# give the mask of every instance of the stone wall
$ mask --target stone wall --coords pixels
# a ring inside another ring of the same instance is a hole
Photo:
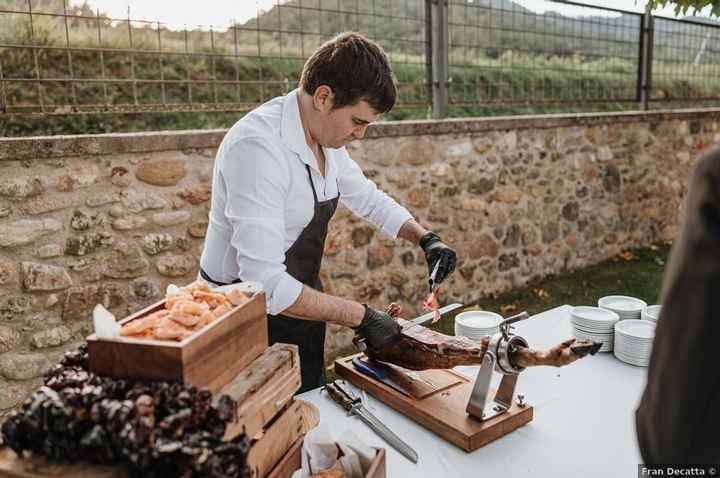
[[[458,272],[446,283],[444,300],[470,303],[484,295],[508,290],[538,277],[596,263],[630,247],[673,238],[688,174],[698,151],[720,140],[720,109],[671,112],[572,115],[386,123],[370,127],[367,138],[349,145],[349,150],[370,177],[459,251]],[[0,139],[0,409],[0,414],[17,404],[40,382],[42,373],[67,348],[76,346],[91,331],[90,312],[100,302],[120,317],[158,299],[169,282],[181,284],[194,280],[206,226],[214,152],[224,131],[195,131],[87,136]],[[381,306],[393,300],[402,304],[411,316],[417,309],[427,287],[424,259],[416,245],[386,239],[377,229],[341,208],[331,226],[322,274],[328,292]],[[332,351],[349,343],[349,332],[333,326],[327,344]]]

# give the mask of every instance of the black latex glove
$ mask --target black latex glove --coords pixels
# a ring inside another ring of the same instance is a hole
[[[393,343],[399,339],[402,328],[391,316],[386,313],[376,310],[364,305],[365,309],[365,314],[361,323],[356,329],[360,336],[365,338],[367,347],[372,350],[379,350]]]
[[[456,264],[456,255],[455,251],[442,242],[439,236],[433,232],[429,232],[422,237],[420,241],[420,247],[424,250],[428,266],[430,276],[437,262],[441,261],[435,278],[435,284],[439,284],[455,270]]]

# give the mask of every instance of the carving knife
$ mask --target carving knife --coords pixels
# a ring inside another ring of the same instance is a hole
[[[357,416],[379,436],[400,453],[414,463],[418,462],[418,455],[416,451],[400,438],[372,414],[363,406],[359,397],[355,395],[343,381],[339,380],[335,380],[332,384],[327,384],[324,388],[332,399],[345,408],[349,415]]]
[[[412,324],[403,328],[403,330],[407,330],[417,325],[421,325],[430,320],[434,317],[434,313],[435,312],[431,311],[427,313],[419,316],[409,321]],[[452,303],[439,308],[438,310],[441,315],[464,306],[460,303]]]

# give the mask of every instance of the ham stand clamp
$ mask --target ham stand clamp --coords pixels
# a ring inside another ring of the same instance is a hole
[[[526,311],[503,320],[499,325],[499,332],[492,336],[475,381],[466,410],[471,416],[481,421],[487,421],[509,410],[511,406],[516,386],[518,376],[525,368],[515,366],[511,361],[509,356],[511,351],[517,346],[528,347],[528,344],[524,338],[511,334],[512,324],[530,318]],[[491,380],[495,371],[503,375],[500,384],[493,398],[489,399]],[[525,407],[521,399],[518,406]]]

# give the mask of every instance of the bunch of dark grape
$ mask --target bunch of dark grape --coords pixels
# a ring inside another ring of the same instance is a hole
[[[229,396],[222,396],[217,404],[213,404],[210,392],[177,383],[121,380],[98,376],[87,371],[87,348],[85,344],[75,351],[67,352],[60,363],[47,372],[43,385],[26,400],[1,426],[2,442],[20,455],[28,451],[59,461],[69,462],[86,461],[102,464],[125,464],[131,476],[154,477],[217,477],[244,478],[252,476],[247,461],[249,442],[244,434],[229,442],[222,441],[227,422],[233,418],[237,406]]]

